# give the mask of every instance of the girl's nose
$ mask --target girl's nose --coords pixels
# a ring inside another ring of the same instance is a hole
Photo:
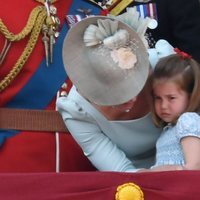
[[[162,99],[161,106],[162,110],[163,109],[167,108],[167,101],[163,100]]]

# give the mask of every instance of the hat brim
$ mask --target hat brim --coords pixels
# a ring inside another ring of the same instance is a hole
[[[135,42],[136,47],[134,52],[137,57],[137,62],[134,68],[130,69],[123,70],[118,67],[117,66],[110,57],[109,52],[104,51],[103,55],[94,53],[98,47],[86,47],[83,38],[84,32],[90,24],[97,24],[97,20],[102,19],[112,19],[104,16],[95,16],[86,18],[79,22],[71,28],[68,32],[63,45],[63,60],[66,72],[73,83],[81,94],[90,101],[96,104],[101,105],[118,105],[126,102],[138,95],[138,94],[143,88],[148,76],[149,70],[149,63],[147,51],[142,41],[136,32],[130,27],[126,24],[118,21],[118,26],[120,29],[124,29],[128,31],[131,40]]]

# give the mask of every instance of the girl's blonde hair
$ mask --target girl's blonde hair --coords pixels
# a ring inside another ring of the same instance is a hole
[[[153,97],[153,85],[158,81],[161,79],[165,79],[171,81],[172,81],[177,84],[184,91],[188,93],[190,97],[189,104],[187,108],[186,112],[199,112],[200,110],[200,64],[190,57],[183,58],[180,54],[174,54],[163,58],[157,63],[150,79],[151,80],[152,92],[152,99]],[[152,105],[152,110],[153,120],[156,126],[161,127],[163,127],[168,124],[165,122],[156,115],[154,105]]]

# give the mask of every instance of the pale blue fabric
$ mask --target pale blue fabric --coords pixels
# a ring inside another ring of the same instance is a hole
[[[155,162],[155,145],[158,137],[159,137],[161,130],[156,128],[153,124],[151,115],[149,114],[137,120],[117,121],[109,121],[96,109],[76,91],[75,87],[73,87],[67,97],[60,97],[57,101],[57,107],[63,118],[68,128],[72,135],[83,150],[85,154],[97,169],[101,171],[111,171],[132,172],[139,168],[148,168]]]
[[[156,144],[157,151],[156,158],[156,163],[153,167],[161,165],[171,164],[174,165],[184,165],[185,163],[184,156],[181,145],[180,141],[183,137],[192,136],[200,138],[200,117],[197,113],[191,112],[187,112],[183,114],[179,117],[179,118],[176,125],[174,126],[169,125],[164,128],[162,133]]]

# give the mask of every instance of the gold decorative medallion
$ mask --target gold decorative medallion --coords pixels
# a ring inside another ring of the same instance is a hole
[[[115,196],[115,200],[144,200],[144,196],[143,192],[139,186],[133,183],[127,183],[122,185],[121,185],[117,187],[117,191]]]

